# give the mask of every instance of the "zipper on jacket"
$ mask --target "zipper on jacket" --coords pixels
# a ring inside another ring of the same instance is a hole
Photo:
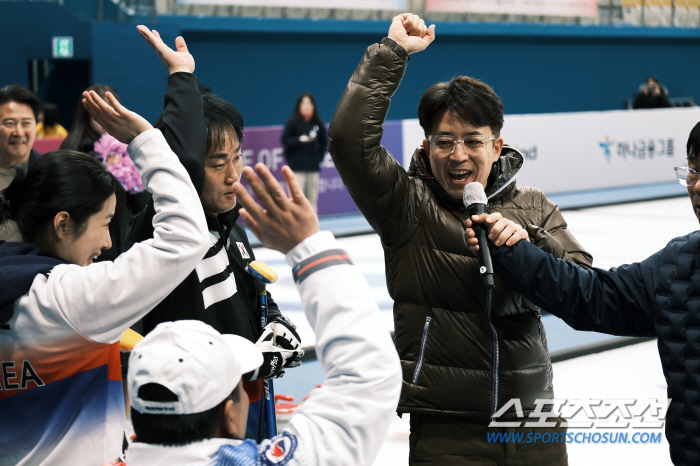
[[[431,324],[432,322],[432,318],[428,316],[425,322],[422,335],[419,356],[412,382],[414,384],[416,384],[421,370],[424,357],[425,348],[426,346]]]
[[[493,360],[492,365],[493,369],[492,376],[493,380],[492,391],[492,402],[491,419],[493,420],[498,407],[499,384],[500,356],[499,351],[500,351],[497,332],[492,322],[492,314],[493,288],[487,290],[487,316],[492,333],[493,341]]]
[[[552,366],[550,357],[548,352],[544,345],[543,337],[541,327],[541,316],[538,316],[538,326],[537,324],[540,345],[546,357],[547,361],[547,377],[548,375],[547,385],[544,390],[549,390],[552,386]]]

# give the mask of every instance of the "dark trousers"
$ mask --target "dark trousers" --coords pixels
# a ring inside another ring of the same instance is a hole
[[[410,414],[410,442],[409,465],[435,465],[526,466],[568,466],[565,440],[567,427],[539,428],[522,427],[514,428],[489,428],[486,423],[469,422],[460,417],[435,415]],[[513,438],[511,434],[516,434],[520,441]],[[552,418],[551,421],[557,420],[561,422],[562,418]],[[534,422],[538,419],[529,419],[525,421]],[[510,434],[505,442],[504,434]],[[487,435],[491,433],[491,443]],[[496,437],[499,432],[501,436]]]

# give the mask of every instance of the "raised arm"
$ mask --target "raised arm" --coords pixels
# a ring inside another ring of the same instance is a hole
[[[154,125],[163,135],[166,141],[187,171],[197,192],[201,195],[204,179],[204,159],[206,150],[207,132],[202,107],[202,98],[198,90],[197,79],[193,74],[195,63],[187,48],[185,40],[180,36],[175,40],[176,50],[171,49],[164,43],[157,31],[152,31],[144,26],[137,26],[138,31],[156,52],[169,73],[167,91],[164,98],[164,110]],[[150,203],[145,210],[134,217],[130,230],[130,242],[134,243],[152,237],[152,219],[154,214],[153,203]]]
[[[202,98],[198,90],[197,79],[193,74],[195,67],[194,59],[188,50],[184,38],[176,37],[176,51],[165,45],[156,30],[150,31],[143,26],[139,26],[138,30],[158,55],[169,73],[168,82],[168,88],[164,98],[164,111],[153,126],[161,130],[168,144],[187,170],[197,191],[201,195],[204,177],[204,160],[206,148],[207,131],[202,108]]]
[[[113,262],[99,262],[86,267],[63,265],[54,268],[46,280],[44,299],[51,303],[49,309],[57,309],[73,327],[88,338],[98,342],[109,343],[118,340],[122,332],[149,311],[191,272],[208,250],[209,239],[201,203],[186,172],[166,143],[161,133],[136,114],[127,110],[107,92],[105,103],[92,91],[84,101],[93,118],[112,135],[128,145],[128,152],[140,172],[144,184],[153,194],[155,210],[153,239],[135,245]]]
[[[259,207],[241,185],[236,186],[236,194],[245,208],[241,213],[263,244],[286,254],[287,262],[291,265],[306,315],[316,334],[316,352],[326,374],[321,388],[313,391],[310,397],[294,415],[283,435],[296,437],[299,460],[288,464],[321,465],[368,465],[372,463],[387,433],[400,391],[401,371],[399,360],[387,329],[381,322],[377,305],[372,299],[368,285],[344,251],[339,249],[331,233],[319,231],[318,219],[296,183],[289,168],[285,167],[282,172],[288,182],[291,198],[287,198],[282,189],[263,165],[255,166],[266,186],[246,167],[243,173],[264,208]],[[262,456],[272,445],[267,441],[260,446]]]
[[[654,304],[655,275],[659,269],[661,252],[657,253],[642,262],[623,266],[607,271],[595,268],[587,269],[557,258],[526,241],[521,241],[512,246],[494,247],[492,251],[495,272],[511,287],[545,310],[561,318],[574,329],[599,332],[624,336],[655,336],[653,314]]]
[[[421,19],[414,15],[405,14],[394,17],[388,35],[381,43],[369,47],[350,80],[338,104],[329,129],[329,149],[339,174],[361,212],[376,231],[382,234],[385,225],[395,225],[412,199],[411,188],[407,174],[399,162],[381,145],[382,125],[386,118],[391,98],[399,86],[406,68],[409,54],[424,49],[434,38],[434,25],[427,29]]]

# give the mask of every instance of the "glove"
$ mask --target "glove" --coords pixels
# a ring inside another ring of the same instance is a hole
[[[264,361],[262,365],[252,373],[251,380],[262,378],[280,378],[284,373],[283,368],[297,367],[302,364],[300,358],[304,355],[304,351],[301,347],[301,342],[295,326],[286,316],[280,316],[273,321],[268,323],[263,330],[262,334],[256,343],[256,345],[263,355]]]

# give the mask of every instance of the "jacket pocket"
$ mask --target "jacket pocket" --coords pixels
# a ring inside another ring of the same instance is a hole
[[[425,322],[421,339],[419,356],[412,380],[412,384],[416,384],[421,370],[425,354],[425,350],[427,343],[432,322],[432,317],[427,316]]]
[[[540,345],[547,360],[547,384],[544,390],[549,390],[552,386],[552,366],[551,361],[548,350],[546,348],[544,342],[544,337],[543,326],[541,320],[541,316],[537,316],[537,325]]]

